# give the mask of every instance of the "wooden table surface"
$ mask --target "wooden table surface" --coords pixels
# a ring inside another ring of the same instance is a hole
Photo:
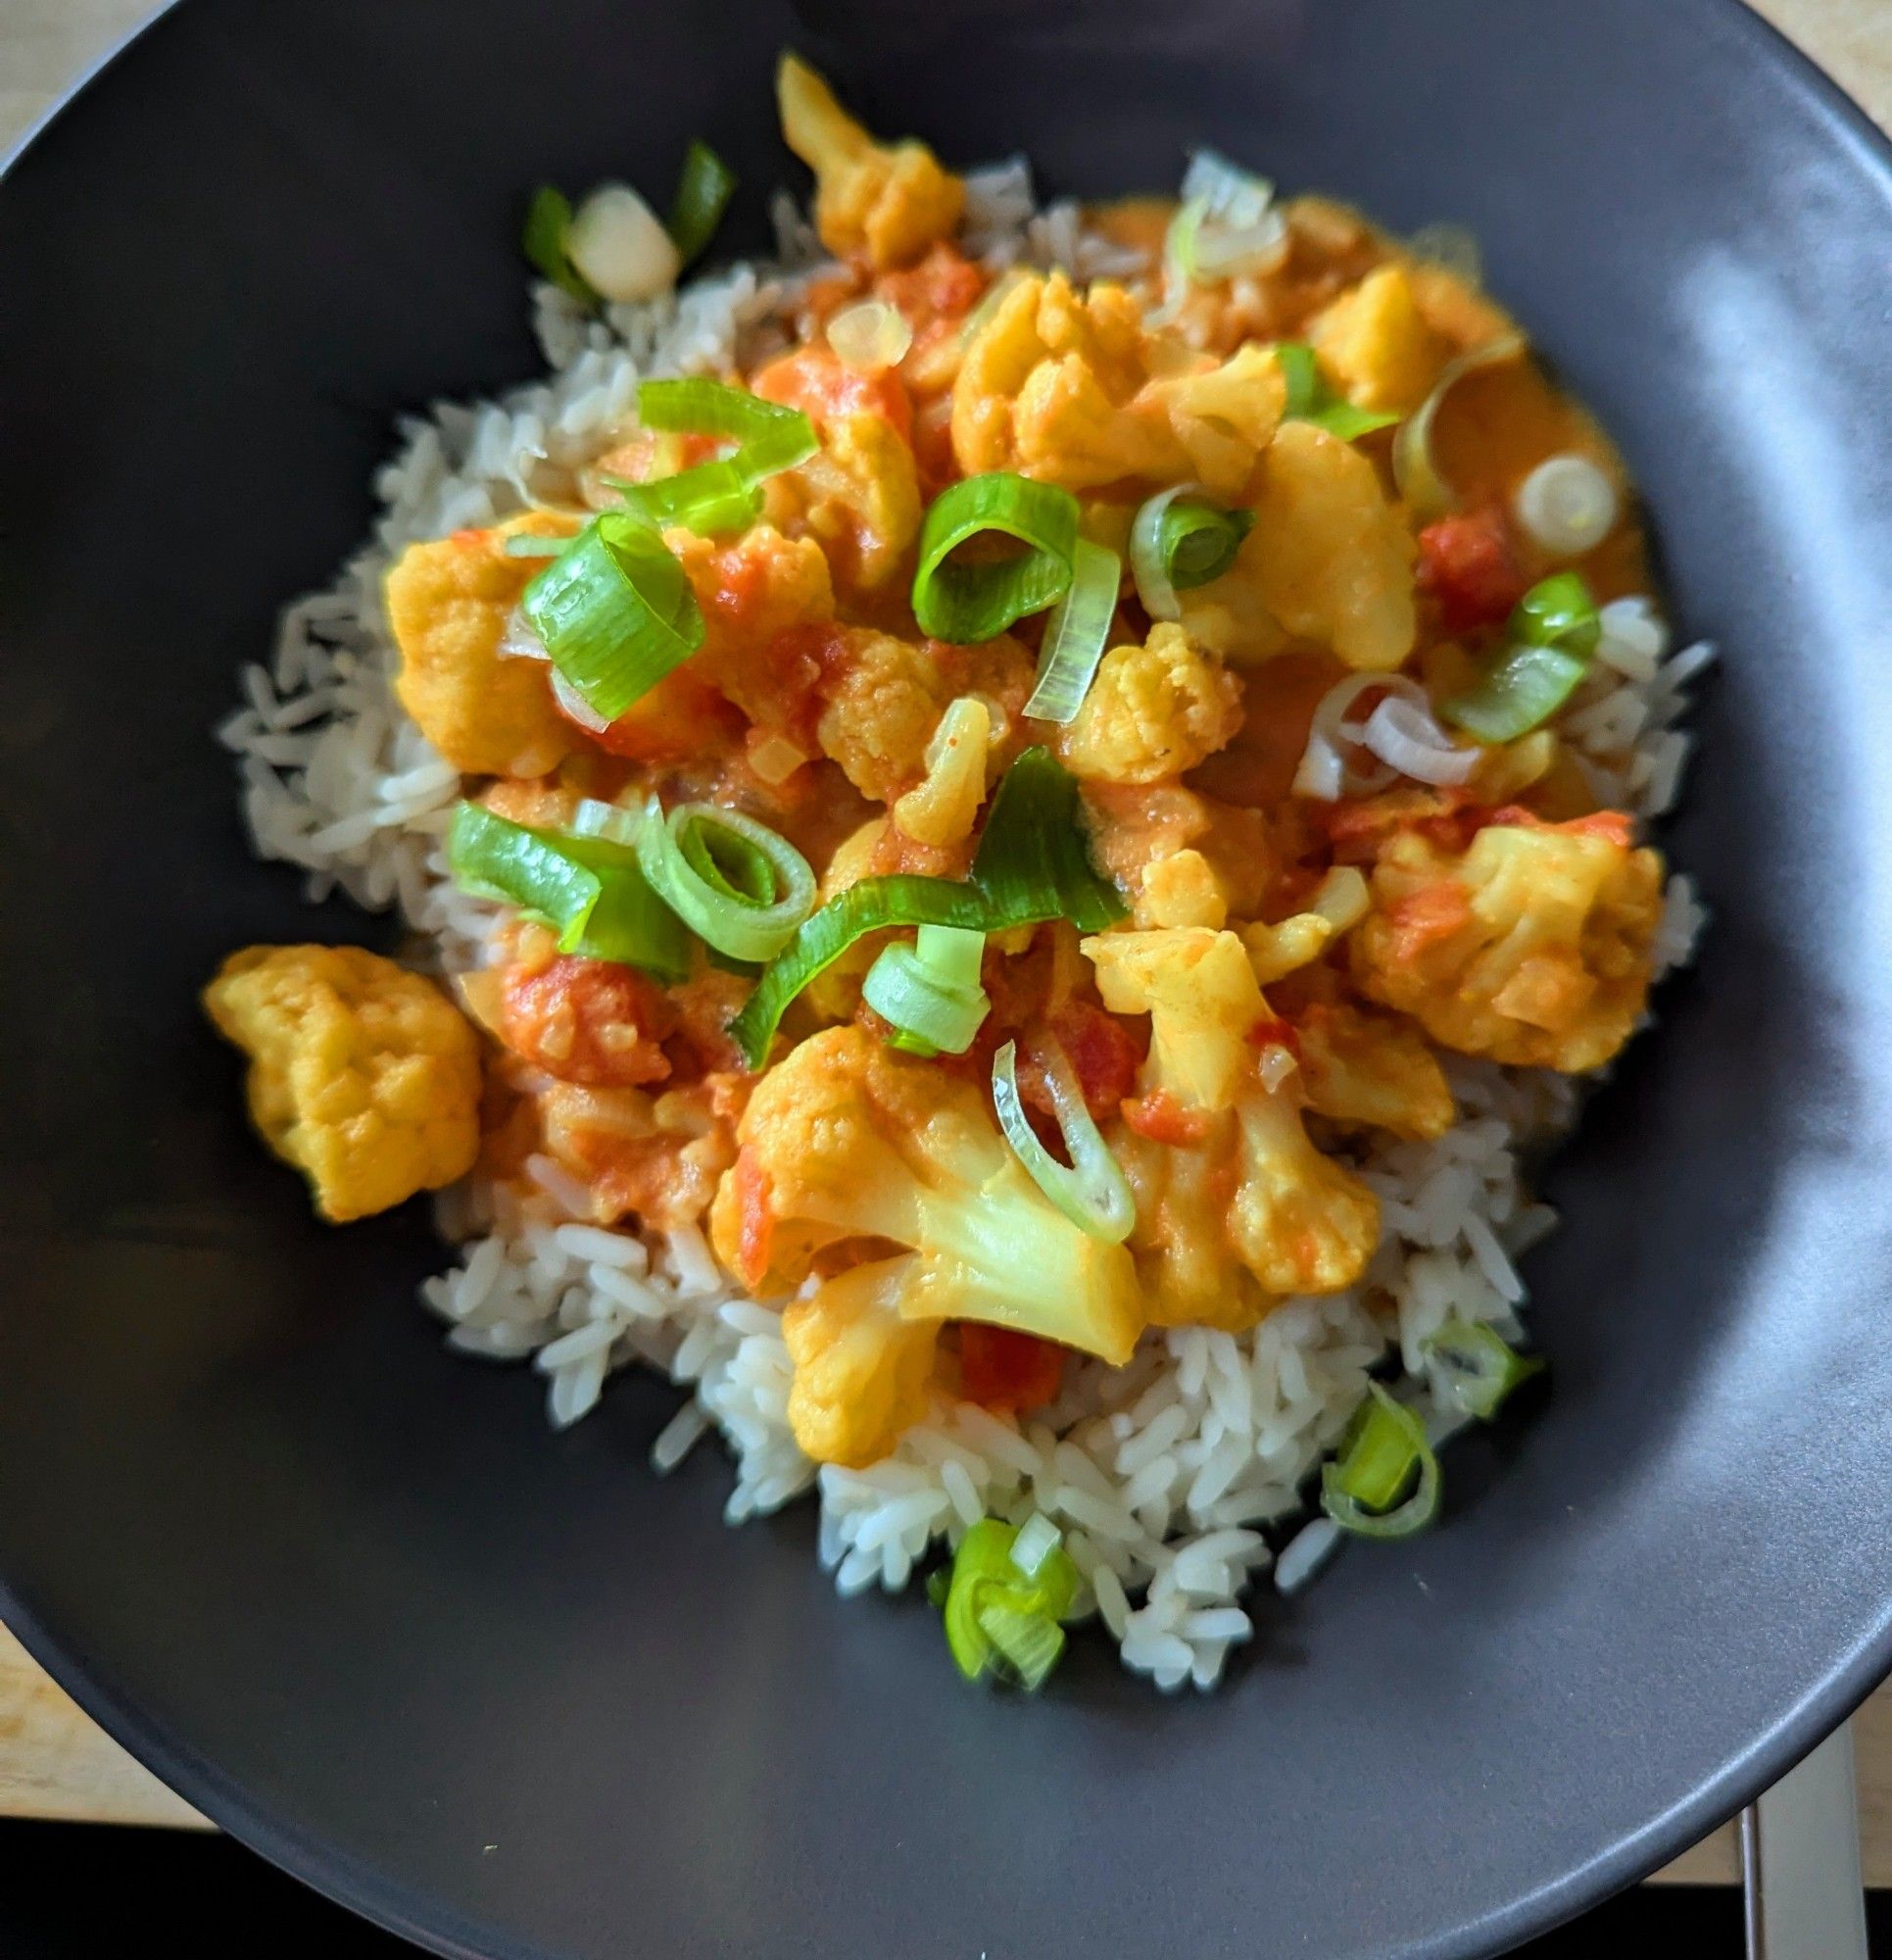
[[[0,1815],[206,1828],[203,1819],[96,1728],[0,1627]],[[153,11],[152,0],[0,0],[0,150],[11,144],[77,75]],[[1758,0],[1758,9],[1825,67],[1882,124],[1892,128],[1892,0]],[[1892,1886],[1892,1687],[1886,1688],[1861,1713],[1857,1736],[1867,1883]],[[1734,1882],[1739,1865],[1730,1828],[1713,1836],[1658,1876],[1665,1881]]]

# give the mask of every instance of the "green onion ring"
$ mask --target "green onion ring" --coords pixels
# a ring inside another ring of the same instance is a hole
[[[1034,690],[1023,710],[1026,717],[1066,724],[1076,716],[1101,662],[1115,615],[1122,576],[1122,563],[1115,551],[1081,538],[1074,549],[1072,585],[1047,618]]]
[[[707,247],[738,185],[737,175],[711,147],[700,139],[693,139],[686,150],[666,227],[685,266],[699,258]]]
[[[1547,1365],[1540,1356],[1521,1354],[1488,1325],[1450,1318],[1423,1344],[1423,1351],[1436,1365],[1447,1392],[1466,1413],[1483,1420],[1491,1420],[1512,1392],[1526,1381],[1543,1372]]]
[[[742,446],[735,460],[752,480],[795,466],[814,455],[820,446],[811,421],[802,412],[764,400],[745,390],[697,376],[644,381],[638,387],[638,415],[645,428],[669,432],[688,432],[735,439]]]
[[[1352,403],[1330,387],[1320,372],[1316,351],[1306,343],[1285,342],[1277,344],[1274,355],[1284,376],[1286,391],[1283,419],[1306,421],[1346,442],[1402,420],[1398,413],[1367,410]]]
[[[1125,1241],[1136,1224],[1136,1201],[1123,1172],[1088,1109],[1063,1049],[1048,1037],[1034,1046],[1072,1163],[1061,1164],[1039,1139],[1024,1108],[1016,1076],[1016,1042],[1007,1042],[995,1056],[992,1083],[995,1111],[1009,1145],[1041,1191],[1062,1214],[1091,1236],[1115,1244]]]
[[[1328,1516],[1347,1531],[1369,1538],[1391,1539],[1406,1537],[1430,1525],[1437,1513],[1441,1483],[1439,1467],[1418,1415],[1392,1397],[1380,1383],[1369,1383],[1370,1399],[1362,1403],[1340,1454],[1323,1468],[1322,1505]],[[1401,1501],[1401,1494],[1410,1485],[1412,1493]]]
[[[1082,1580],[1078,1568],[1060,1543],[1053,1542],[1027,1574],[1012,1558],[1020,1528],[987,1517],[970,1527],[957,1548],[943,1588],[929,1582],[929,1594],[940,1593],[946,1642],[963,1677],[975,1682],[990,1670],[1012,1676],[1031,1691],[1043,1684],[1062,1650],[1064,1640],[1059,1624],[1071,1611]]]
[[[1151,619],[1174,621],[1182,616],[1176,593],[1208,583],[1228,570],[1253,523],[1253,514],[1245,510],[1222,510],[1208,501],[1200,484],[1189,483],[1170,488],[1140,505],[1133,520],[1130,537],[1130,563],[1140,598]]]
[[[520,607],[559,673],[594,713],[612,722],[703,644],[704,624],[683,566],[649,526],[622,513],[606,513],[593,519],[525,588]]]
[[[462,802],[457,809],[448,836],[448,860],[455,882],[469,893],[509,904],[556,931],[559,952],[639,967],[667,984],[684,979],[690,966],[690,943],[677,918],[649,884],[634,851],[603,837],[566,837],[514,824],[471,802]]]
[[[923,525],[911,599],[916,619],[927,635],[955,645],[990,641],[1024,616],[1046,610],[1070,588],[1081,514],[1078,501],[1069,491],[1001,470],[967,478],[947,487],[929,509]],[[1025,554],[991,563],[967,563],[952,557],[968,541],[990,531],[1009,536],[1026,546]]]
[[[637,858],[653,888],[706,944],[733,959],[753,962],[768,960],[789,942],[813,907],[816,886],[811,867],[795,847],[752,817],[706,803],[680,804],[665,815],[654,797],[647,808],[637,847]]]
[[[1458,497],[1439,472],[1431,452],[1432,426],[1446,397],[1465,375],[1520,357],[1527,347],[1522,335],[1508,331],[1447,363],[1421,407],[1403,422],[1393,440],[1391,463],[1395,484],[1415,524],[1424,525],[1458,509]]]
[[[921,925],[914,944],[897,943],[883,949],[862,984],[863,1001],[896,1030],[896,1044],[910,1053],[962,1054],[969,1048],[990,1011],[991,1002],[979,980],[985,934],[954,926]]]

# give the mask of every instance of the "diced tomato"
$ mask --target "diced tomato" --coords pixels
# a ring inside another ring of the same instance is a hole
[[[1299,1036],[1292,1023],[1278,1016],[1263,1016],[1255,1021],[1249,1029],[1246,1038],[1249,1044],[1260,1051],[1273,1046],[1283,1047],[1298,1060],[1301,1053]]]
[[[1209,1122],[1205,1112],[1186,1109],[1168,1090],[1157,1090],[1141,1097],[1126,1099],[1120,1106],[1123,1117],[1132,1130],[1151,1141],[1171,1145],[1189,1146],[1200,1142],[1207,1133]]]
[[[1089,1002],[1067,1001],[1051,1017],[1050,1029],[1068,1055],[1091,1115],[1098,1121],[1113,1113],[1133,1091],[1137,1071],[1146,1052],[1124,1023]]]
[[[739,1152],[731,1177],[739,1225],[737,1260],[741,1279],[752,1288],[760,1287],[767,1273],[775,1219],[770,1208],[770,1179],[753,1148],[746,1145]]]
[[[1389,908],[1386,916],[1393,934],[1394,957],[1403,961],[1420,957],[1432,944],[1459,931],[1470,918],[1470,900],[1467,888],[1456,880],[1444,880],[1421,888]]]
[[[1443,518],[1424,528],[1419,535],[1420,563],[1417,585],[1435,599],[1444,629],[1455,634],[1502,622],[1523,597],[1528,582],[1516,561],[1503,509],[1491,505],[1475,513]]]
[[[912,411],[906,388],[897,372],[862,373],[846,366],[828,347],[816,343],[780,358],[759,369],[751,383],[752,392],[761,398],[803,411],[818,423],[843,415],[875,414],[887,419],[906,440],[911,440]]]
[[[509,1049],[547,1073],[570,1083],[602,1087],[630,1087],[661,1080],[670,1074],[670,1063],[657,1045],[674,1026],[674,1012],[661,991],[642,973],[612,962],[560,956],[540,967],[525,962],[506,969],[501,1000],[501,1034]]]
[[[914,267],[883,273],[875,282],[877,294],[898,308],[917,331],[942,318],[957,319],[972,310],[986,289],[987,275],[953,246],[940,240]]]
[[[1016,1412],[1042,1406],[1055,1399],[1061,1386],[1066,1351],[1061,1346],[1011,1329],[968,1321],[960,1326],[961,1389],[965,1398],[994,1410]]]

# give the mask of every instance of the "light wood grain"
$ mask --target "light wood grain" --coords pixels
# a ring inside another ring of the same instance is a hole
[[[205,1821],[95,1727],[0,1627],[0,1814],[138,1824],[203,1826]],[[0,151],[12,144],[81,72],[153,11],[152,0],[0,0]],[[1892,0],[1756,0],[1758,10],[1820,63],[1885,126],[1892,126]],[[1875,1696],[1860,1716],[1857,1742],[1867,1883],[1892,1886],[1892,1688]],[[1738,1855],[1731,1831],[1722,1830],[1657,1875],[1663,1882],[1732,1883],[1738,1878]]]

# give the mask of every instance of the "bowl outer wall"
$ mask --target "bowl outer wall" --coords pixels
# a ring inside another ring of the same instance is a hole
[[[1887,1162],[1892,1121],[1882,685],[1892,592],[1892,402],[1884,307],[1892,214],[1884,145],[1757,22],[1712,0],[1488,0],[885,5],[335,3],[313,11],[189,0],[48,128],[0,189],[0,839],[10,894],[0,984],[0,1217],[11,1282],[0,1333],[0,1607],[38,1655],[159,1772],[239,1836],[364,1911],[443,1951],[487,1954],[1057,1954],[1439,1956],[1495,1951],[1648,1869],[1735,1806],[1839,1717],[1892,1660]],[[1650,500],[1680,618],[1727,654],[1699,720],[1706,760],[1670,844],[1717,907],[1704,975],[1666,990],[1666,1028],[1627,1057],[1550,1181],[1570,1219],[1530,1272],[1557,1389],[1533,1418],[1454,1449],[1445,1528],[1411,1545],[1356,1550],[1292,1607],[1263,1597],[1256,1644],[1219,1697],[1165,1703],[1089,1644],[1036,1704],[966,1694],[919,1600],[840,1606],[813,1563],[807,1511],[723,1536],[727,1468],[706,1450],[663,1484],[642,1462],[675,1394],[625,1381],[576,1433],[546,1437],[535,1379],[445,1358],[410,1295],[440,1258],[419,1212],[325,1233],[242,1128],[236,1065],[198,1022],[194,990],[234,944],[389,932],[297,901],[293,875],[246,859],[227,766],[207,739],[282,597],[320,583],[362,533],[394,411],[535,372],[511,236],[526,186],[621,174],[660,187],[689,134],[715,140],[751,186],[735,248],[759,247],[758,190],[787,172],[766,112],[769,64],[786,40],[827,63],[878,127],[919,130],[958,164],[1027,146],[1049,191],[1160,187],[1198,141],[1408,226],[1448,215],[1484,240],[1493,285],[1619,437]]]

